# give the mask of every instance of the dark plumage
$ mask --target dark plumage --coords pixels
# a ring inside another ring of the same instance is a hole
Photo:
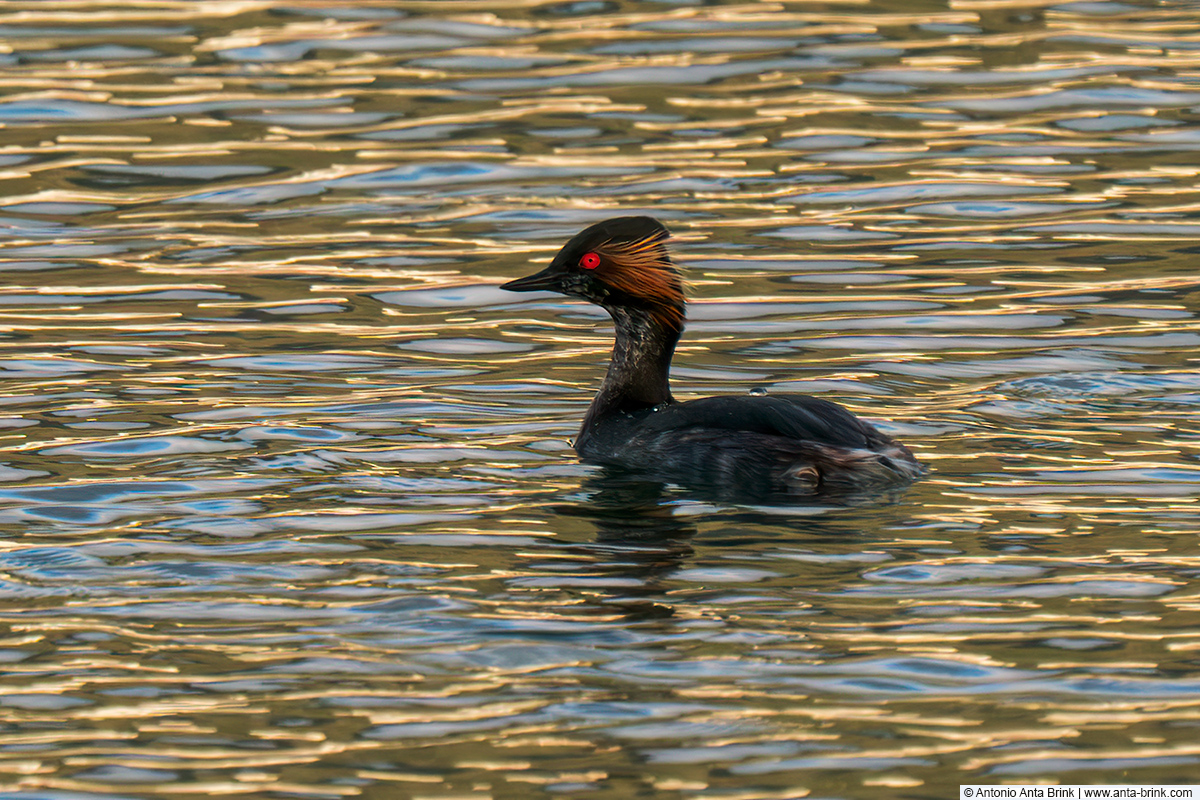
[[[502,285],[512,291],[548,290],[586,299],[607,309],[616,324],[616,340],[608,372],[584,420],[574,448],[584,460],[635,470],[679,483],[719,489],[724,494],[758,496],[858,492],[909,481],[925,471],[908,449],[839,405],[817,398],[799,395],[760,395],[726,396],[678,402],[671,396],[667,374],[683,326],[685,303],[682,281],[664,245],[670,234],[660,222],[648,217],[621,217],[594,224],[569,240],[544,271]]]

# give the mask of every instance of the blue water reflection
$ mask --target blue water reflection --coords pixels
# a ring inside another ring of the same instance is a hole
[[[0,378],[0,794],[25,800],[243,794],[256,797],[811,797],[950,796],[961,782],[1195,783],[1198,438],[1196,149],[1199,145],[1196,14],[1176,3],[833,5],[631,2],[315,4],[17,5],[0,10],[0,142]],[[507,294],[498,284],[542,265],[580,227],[622,213],[662,218],[690,284],[689,322],[673,369],[677,396],[803,391],[838,401],[912,445],[932,474],[906,491],[829,503],[757,505],[582,465],[569,446],[609,356],[612,323],[601,310],[556,296]]]

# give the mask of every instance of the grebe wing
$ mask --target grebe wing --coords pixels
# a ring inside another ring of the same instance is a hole
[[[844,448],[871,448],[887,442],[888,438],[841,406],[829,401],[804,395],[783,395],[773,396],[741,395],[712,397],[671,404],[648,416],[643,424],[651,428],[665,430],[703,428],[768,435]]]

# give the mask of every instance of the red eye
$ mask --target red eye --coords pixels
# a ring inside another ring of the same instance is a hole
[[[579,266],[585,269],[592,270],[596,269],[601,263],[600,257],[595,252],[588,252],[582,256],[579,262]]]

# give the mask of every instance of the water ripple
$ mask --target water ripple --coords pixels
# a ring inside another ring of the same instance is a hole
[[[0,180],[0,376],[0,795],[34,799],[209,796],[781,796],[951,795],[965,781],[1189,783],[1196,769],[1197,531],[1196,209],[1200,47],[1194,11],[1179,4],[958,2],[946,7],[641,2],[101,5],[71,1],[0,8]],[[664,219],[690,286],[690,319],[673,366],[676,396],[802,391],[841,402],[899,436],[932,467],[925,481],[875,503],[751,507],[716,503],[683,487],[627,481],[575,460],[569,446],[611,350],[611,323],[601,310],[556,295],[511,295],[497,286],[542,267],[581,226],[624,213]]]

